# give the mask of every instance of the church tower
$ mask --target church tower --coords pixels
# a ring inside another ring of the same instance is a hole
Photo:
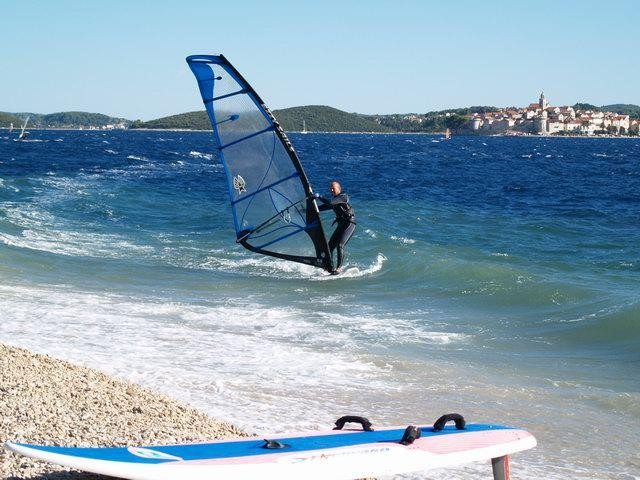
[[[548,106],[549,105],[547,100],[544,94],[544,92],[541,92],[541,94],[539,98],[539,105],[541,109],[545,110]]]

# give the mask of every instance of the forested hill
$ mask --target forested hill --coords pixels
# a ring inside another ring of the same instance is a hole
[[[60,112],[48,114],[30,113],[25,112],[15,113],[9,113],[9,115],[19,118],[21,123],[29,116],[29,127],[55,128],[102,127],[109,125],[117,125],[121,124],[127,127],[132,121],[123,118],[113,117],[98,113],[74,111],[69,112]]]
[[[137,120],[132,123],[130,128],[159,129],[175,129],[198,130],[211,130],[211,126],[206,111],[202,110],[173,115],[144,122]]]
[[[613,104],[611,105],[605,105],[600,107],[601,111],[609,111],[617,113],[623,115],[628,115],[632,118],[636,119],[640,118],[640,106],[632,104]]]
[[[404,132],[427,133],[442,132],[448,128],[454,130],[462,125],[466,120],[465,115],[497,110],[494,106],[479,106],[418,114],[366,115],[342,111],[332,107],[312,105],[282,109],[272,111],[285,131],[301,131],[303,127],[303,122],[309,132],[378,132],[383,133]],[[135,121],[130,128],[167,129],[180,129],[211,130],[206,111],[196,111],[165,117],[147,122]]]
[[[307,130],[313,132],[392,132],[391,128],[383,126],[367,116],[345,112],[328,106],[304,106],[272,111],[274,115],[285,131],[302,131],[304,119]],[[196,111],[162,118],[146,122],[135,121],[130,128],[169,129],[192,129],[205,130],[212,129],[205,111]]]
[[[391,128],[379,124],[371,117],[353,113],[349,113],[327,106],[303,106],[283,109],[274,111],[274,114],[285,131],[299,131],[303,129],[303,119],[308,131],[329,132],[393,132]]]
[[[573,105],[574,109],[588,110],[606,112],[612,112],[617,113],[623,115],[629,115],[631,119],[636,119],[640,118],[640,106],[632,104],[616,104],[604,105],[599,107],[592,104],[581,102],[583,103],[577,103]]]
[[[6,128],[13,124],[15,128],[20,128],[22,121],[21,119],[11,114],[0,112],[0,128]]]

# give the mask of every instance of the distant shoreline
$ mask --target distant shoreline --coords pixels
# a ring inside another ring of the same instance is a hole
[[[476,137],[480,138],[497,137],[532,138],[575,138],[596,139],[600,138],[611,139],[640,139],[640,136],[620,135],[572,135],[530,134],[497,134],[493,135],[471,134],[453,134],[452,137]],[[159,132],[213,132],[209,129],[167,129],[159,128],[111,129],[105,130],[99,129],[77,128],[64,128],[60,127],[44,128],[39,127],[37,128],[28,128],[27,131],[70,131],[93,132],[135,131],[148,132],[158,131]],[[413,135],[436,136],[444,136],[446,132],[372,132],[350,131],[308,131],[307,134],[339,134],[362,135]],[[302,134],[302,131],[286,131],[287,134]],[[9,130],[8,127],[0,127],[0,130]],[[13,131],[20,130],[14,127]]]

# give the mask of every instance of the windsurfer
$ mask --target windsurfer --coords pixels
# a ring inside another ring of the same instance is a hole
[[[339,273],[341,269],[344,257],[344,248],[354,233],[356,224],[355,217],[355,212],[349,201],[349,197],[346,192],[342,192],[340,183],[337,180],[330,183],[330,190],[333,196],[330,200],[317,194],[313,195],[323,204],[319,206],[319,211],[333,210],[336,216],[333,224],[338,224],[329,241],[329,247],[332,254],[335,249],[337,249],[337,263],[332,273]]]

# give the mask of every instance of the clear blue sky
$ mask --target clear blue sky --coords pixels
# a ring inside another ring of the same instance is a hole
[[[28,111],[44,113],[73,110],[98,112],[134,119],[148,119],[202,108],[196,85],[183,58],[194,53],[225,53],[272,108],[323,103],[350,112],[373,113],[419,112],[472,105],[521,106],[535,101],[542,88],[552,104],[570,104],[584,100],[599,105],[613,103],[640,103],[640,42],[637,34],[640,23],[640,3],[635,1],[376,1],[334,0],[313,1],[207,1],[189,0],[158,1],[20,0],[1,3],[0,52],[3,66],[0,78],[0,111]]]

